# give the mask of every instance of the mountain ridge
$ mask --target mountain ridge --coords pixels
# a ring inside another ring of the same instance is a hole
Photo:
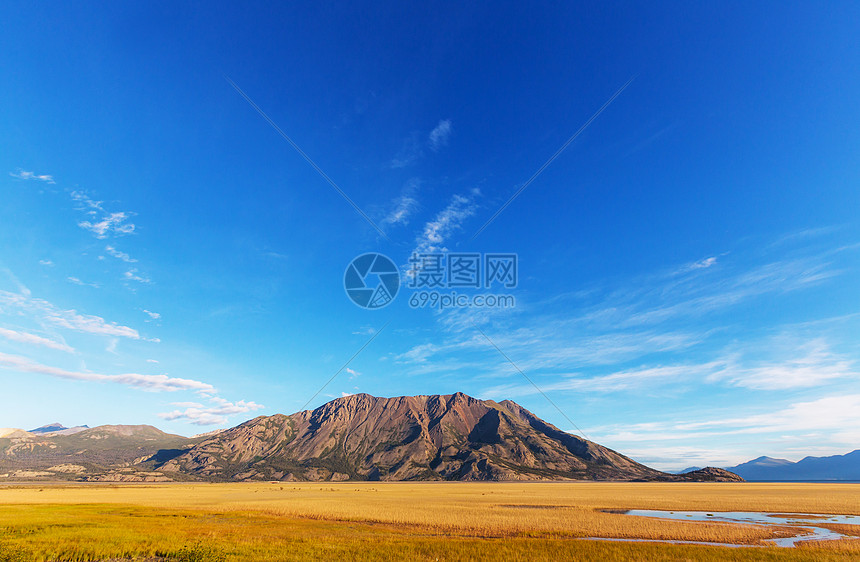
[[[144,425],[109,425],[90,428],[72,434],[15,432],[0,440],[0,479],[54,479],[100,481],[146,481],[185,480],[210,481],[296,480],[317,481],[367,480],[591,480],[652,481],[741,481],[738,476],[712,466],[683,476],[667,474],[641,464],[609,448],[561,430],[512,401],[479,400],[459,392],[448,395],[425,395],[384,398],[361,394],[337,398],[313,410],[256,417],[234,427],[187,438]]]
[[[747,480],[756,481],[860,481],[860,449],[841,455],[833,455],[821,457],[807,456],[800,460],[795,462],[784,459],[779,459],[763,456],[725,469],[738,474]]]

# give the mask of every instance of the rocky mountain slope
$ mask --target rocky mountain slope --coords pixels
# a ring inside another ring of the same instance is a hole
[[[204,440],[184,453],[157,467],[168,474],[186,474],[209,480],[350,480],[532,480],[536,479],[617,480],[714,480],[727,478],[717,472],[679,476],[665,474],[638,463],[610,449],[560,430],[513,402],[481,401],[461,394],[383,398],[362,394],[336,399],[315,410],[288,415],[261,416]]]

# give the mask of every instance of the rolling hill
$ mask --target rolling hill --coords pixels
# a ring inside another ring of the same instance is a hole
[[[173,450],[182,451],[193,445],[197,441],[184,437],[165,433],[152,426],[142,425],[107,425],[70,433],[63,430],[32,433],[17,430],[0,437],[0,479],[39,479],[143,481],[168,480],[163,474],[153,471],[142,462],[162,452]]]

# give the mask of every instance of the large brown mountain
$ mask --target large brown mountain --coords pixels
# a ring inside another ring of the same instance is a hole
[[[732,479],[730,473],[670,475],[651,469],[601,445],[561,431],[515,403],[478,400],[461,393],[442,395],[383,398],[362,394],[336,399],[314,410],[287,415],[260,416],[203,440],[183,453],[156,466],[165,473],[215,480],[347,480],[523,480],[546,479],[610,480],[713,480]]]

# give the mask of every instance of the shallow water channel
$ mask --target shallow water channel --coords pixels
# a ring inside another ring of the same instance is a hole
[[[711,521],[770,526],[791,527],[798,530],[798,535],[774,539],[768,541],[782,547],[795,547],[799,542],[808,541],[833,540],[851,537],[819,526],[826,523],[860,525],[860,516],[850,515],[815,514],[797,514],[754,512],[716,512],[640,510],[627,510],[626,515],[674,520],[697,521]],[[741,546],[727,543],[699,543],[691,541],[654,541],[658,542],[672,542],[690,544],[709,544],[727,546]]]

